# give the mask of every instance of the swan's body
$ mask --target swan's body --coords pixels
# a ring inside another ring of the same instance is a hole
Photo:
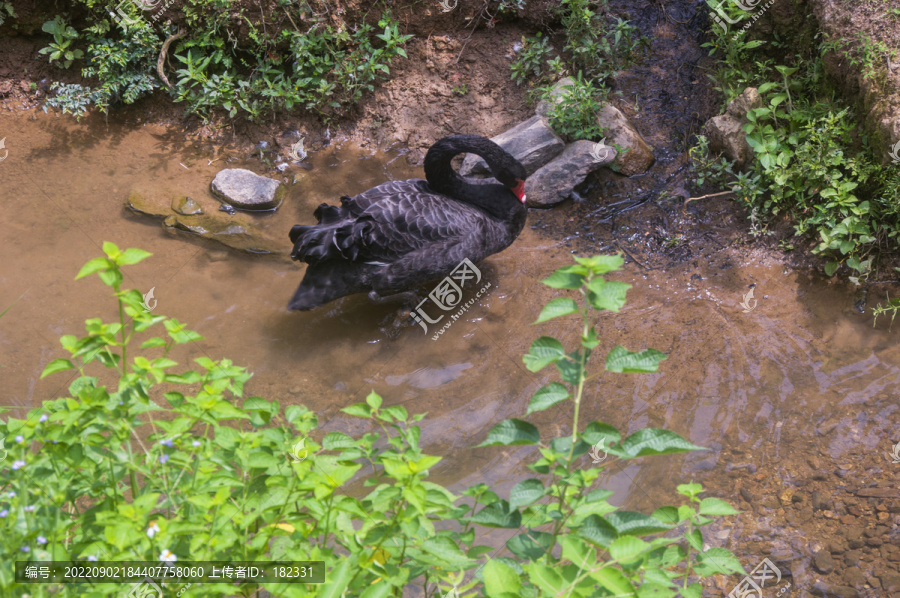
[[[381,296],[407,291],[420,284],[447,276],[464,258],[477,262],[508,247],[523,229],[526,217],[524,190],[525,171],[521,164],[490,140],[471,135],[457,135],[438,140],[425,156],[426,180],[416,179],[384,183],[353,197],[342,196],[340,208],[323,204],[315,211],[318,225],[296,225],[289,233],[294,246],[291,257],[309,264],[304,278],[289,305],[291,310],[308,310],[349,294],[372,291]],[[450,167],[451,158],[462,152],[476,153],[486,160],[496,178],[467,182]]]

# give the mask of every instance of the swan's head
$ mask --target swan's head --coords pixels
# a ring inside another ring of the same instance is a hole
[[[525,168],[516,160],[509,156],[510,164],[504,166],[501,171],[496,174],[495,178],[509,189],[523,204],[526,202],[525,187],[525,182],[527,175]]]

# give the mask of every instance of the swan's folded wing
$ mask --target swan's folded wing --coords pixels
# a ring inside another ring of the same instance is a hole
[[[463,239],[479,233],[484,215],[472,206],[441,196],[407,188],[395,189],[393,194],[371,194],[387,185],[381,185],[366,193],[367,206],[351,225],[342,227],[335,235],[335,245],[339,247],[342,254],[352,260],[370,262],[392,262],[427,245]]]

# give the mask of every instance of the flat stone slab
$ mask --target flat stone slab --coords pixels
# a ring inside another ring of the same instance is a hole
[[[196,235],[247,253],[256,254],[269,254],[287,257],[290,246],[284,239],[273,238],[269,231],[257,223],[257,219],[266,217],[243,213],[228,214],[219,210],[220,202],[209,196],[193,198],[188,202],[186,196],[174,196],[160,191],[147,192],[132,190],[125,202],[125,207],[132,212],[148,216],[161,221],[164,229],[172,233]],[[181,212],[196,212],[189,214]]]
[[[590,173],[613,162],[617,158],[616,148],[585,140],[579,140],[568,145],[560,155],[541,168],[527,179],[525,189],[528,206],[543,208],[550,207],[563,201],[570,196],[573,189],[584,181]]]
[[[235,168],[224,169],[217,173],[211,184],[211,190],[214,195],[236,208],[249,211],[274,210],[280,206],[286,192],[284,185],[279,181],[258,175],[249,170]]]
[[[525,168],[529,176],[562,152],[565,146],[563,140],[552,131],[543,117],[536,116],[490,139],[518,160]],[[468,154],[464,160],[459,172],[461,176],[465,177],[482,174],[489,175],[490,172],[484,160],[475,154]]]

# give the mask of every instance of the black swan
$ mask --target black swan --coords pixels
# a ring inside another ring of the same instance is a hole
[[[447,276],[466,258],[475,263],[506,248],[517,238],[525,224],[526,214],[524,185],[527,173],[519,162],[494,142],[476,135],[455,135],[439,139],[428,151],[424,160],[425,179],[386,182],[353,197],[342,196],[340,208],[323,203],[314,212],[318,225],[295,225],[289,233],[294,247],[290,258],[309,263],[304,277],[288,306],[290,310],[309,310],[344,296],[367,291],[372,298],[407,292],[421,284]],[[482,180],[467,180],[453,170],[450,160],[459,153],[475,153],[486,161],[494,177]]]

